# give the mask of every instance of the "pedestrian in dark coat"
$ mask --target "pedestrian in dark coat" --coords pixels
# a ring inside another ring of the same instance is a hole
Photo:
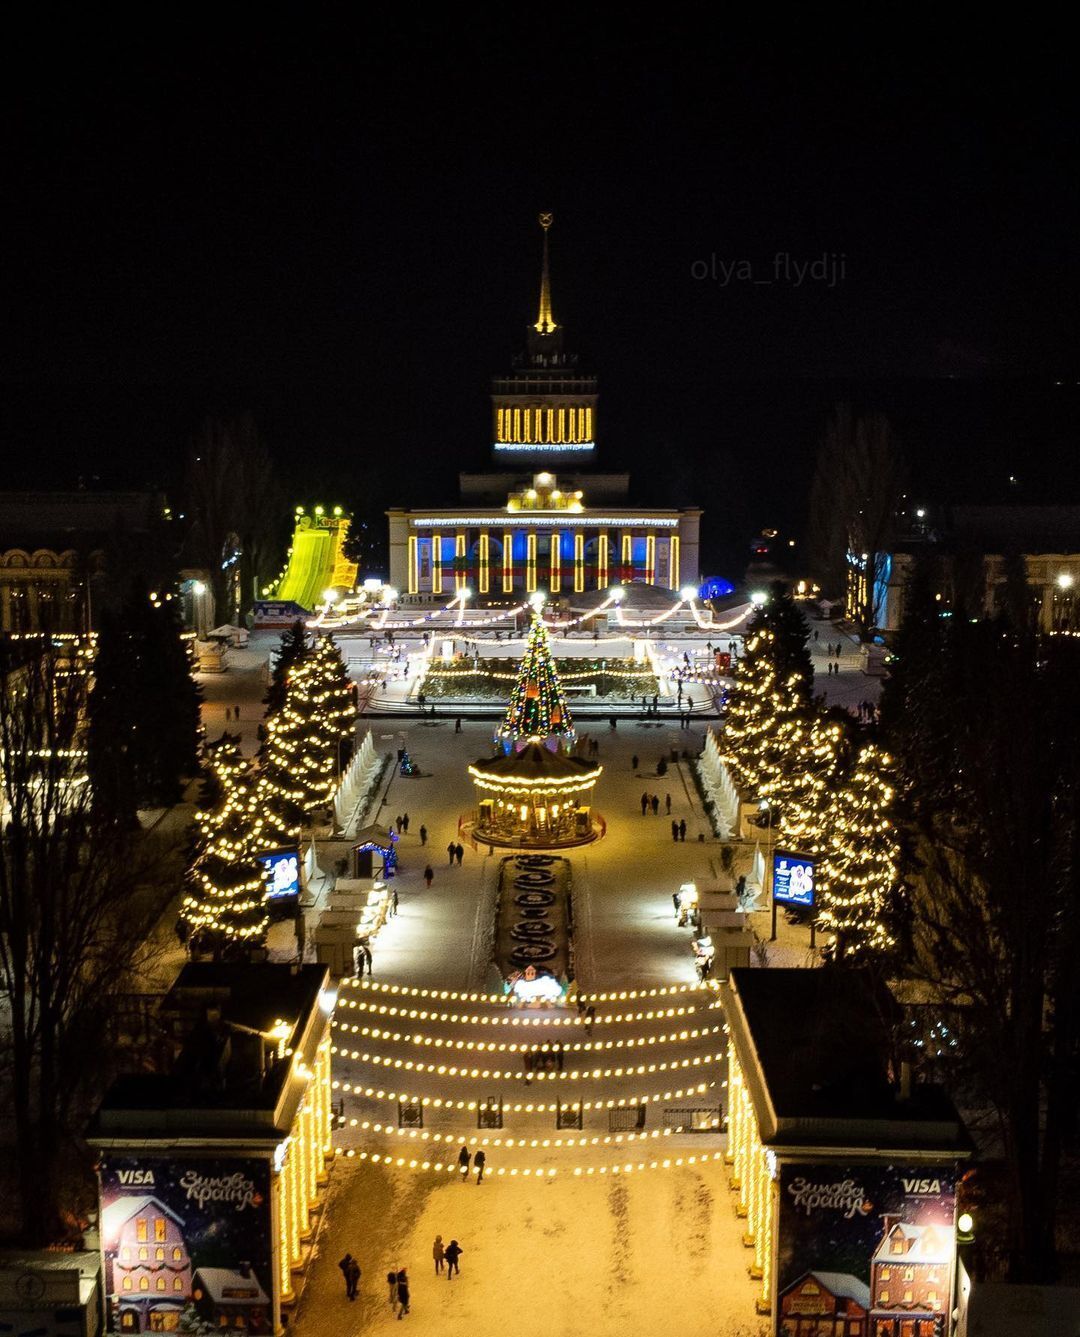
[[[482,1181],[486,1164],[486,1154],[482,1149],[477,1151],[474,1157],[474,1167],[477,1172],[477,1184],[479,1185]]]
[[[406,1314],[410,1312],[410,1292],[406,1269],[401,1269],[397,1276],[397,1297],[400,1308],[397,1316],[399,1320]]]
[[[676,820],[672,819],[671,826],[673,842],[678,842],[679,838],[679,828]]]
[[[433,1257],[435,1265],[435,1271],[436,1275],[441,1275],[445,1257],[445,1252],[441,1235],[436,1235],[433,1245]]]
[[[462,1177],[462,1181],[465,1181],[469,1173],[471,1157],[467,1145],[463,1144],[460,1150],[458,1158],[458,1162]],[[449,1249],[446,1253],[449,1254]]]
[[[403,819],[401,815],[398,815],[395,820],[396,829],[399,835],[402,833],[403,827]]]
[[[643,816],[647,814],[649,806],[649,798],[648,794],[643,792],[640,799],[642,815]]]
[[[457,865],[461,867],[464,853],[464,847],[459,843],[458,843],[455,850]]]
[[[421,846],[426,845],[427,837],[427,829],[425,825],[421,825],[419,832]]]
[[[636,754],[632,756],[631,764],[632,771],[636,772],[638,768],[639,760],[638,756]]]
[[[423,875],[427,887],[430,888],[432,883],[434,874],[430,865],[427,865],[424,870]]]
[[[672,803],[670,793],[665,794],[665,806],[666,814],[670,816]]]
[[[448,1281],[456,1272],[460,1275],[459,1259],[463,1251],[455,1238],[450,1243],[446,1248],[445,1253],[447,1264],[447,1269]]]
[[[346,1289],[346,1295],[349,1300],[355,1300],[356,1286],[359,1279],[360,1269],[350,1252],[347,1252],[339,1262],[338,1266],[343,1276]]]
[[[658,815],[659,807],[659,798],[657,795],[653,795],[650,801],[651,809],[653,815]]]
[[[397,1301],[397,1271],[390,1271],[387,1275],[387,1281],[389,1289],[389,1302],[392,1309]]]
[[[455,843],[452,841],[448,844],[447,849],[450,866],[453,866],[455,857],[456,848]]]
[[[680,820],[678,828],[680,841],[684,842],[686,833],[687,825],[685,819]]]
[[[401,820],[403,832],[407,834],[409,827],[409,817],[407,813],[405,813]]]

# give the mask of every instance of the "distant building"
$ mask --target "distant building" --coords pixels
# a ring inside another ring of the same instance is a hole
[[[541,215],[544,248],[538,319],[527,330],[527,350],[509,374],[494,378],[492,386],[492,471],[460,474],[460,501],[417,510],[389,510],[390,582],[401,594],[435,601],[468,587],[478,603],[515,602],[538,589],[555,597],[637,582],[673,592],[699,583],[699,510],[631,506],[628,474],[590,473],[596,457],[598,429],[598,385],[596,375],[579,367],[577,356],[563,350],[563,331],[552,315],[547,238],[552,216]]]

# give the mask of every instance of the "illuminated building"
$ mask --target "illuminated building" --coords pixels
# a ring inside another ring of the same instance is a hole
[[[307,1261],[331,1151],[330,1016],[333,1001],[324,966],[187,964],[161,1006],[158,1020],[172,1052],[159,1070],[117,1077],[96,1114],[87,1139],[99,1151],[101,1237],[111,1331],[191,1331],[194,1320],[271,1335],[284,1330],[283,1310],[295,1300]]]
[[[596,375],[579,367],[577,355],[564,351],[563,329],[553,316],[548,257],[549,214],[542,214],[543,256],[538,317],[527,329],[526,350],[510,373],[492,380],[492,471],[461,474],[459,503],[420,510],[392,509],[389,514],[390,583],[404,595],[419,599],[444,597],[467,586],[481,604],[514,599],[537,590],[568,596],[615,585],[648,584],[674,593],[697,582],[700,510],[630,506],[628,474],[591,472],[597,451],[598,388]]]
[[[958,1163],[970,1156],[971,1144],[959,1115],[941,1088],[913,1081],[905,1064],[898,1074],[891,1069],[892,1031],[901,1011],[889,992],[869,972],[832,967],[828,969],[734,970],[719,992],[729,1030],[728,1163],[736,1213],[743,1221],[749,1275],[760,1283],[756,1308],[775,1317],[773,1330],[782,1337],[815,1337],[824,1332],[850,1337],[936,1337],[947,1332],[951,1310]]]
[[[478,812],[472,835],[490,844],[546,848],[585,843],[598,835],[591,816],[592,792],[603,768],[586,760],[553,752],[533,740],[520,751],[477,762],[468,768],[477,790]]]

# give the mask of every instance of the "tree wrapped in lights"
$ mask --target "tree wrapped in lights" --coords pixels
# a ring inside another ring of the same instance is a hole
[[[496,741],[508,752],[513,748],[520,749],[527,741],[538,740],[543,742],[552,750],[570,751],[577,737],[553,660],[547,629],[538,611],[534,611],[525,651],[510,698],[504,721],[496,735]]]
[[[338,648],[330,638],[324,638],[294,661],[287,672],[282,708],[268,720],[263,772],[264,790],[268,804],[268,818],[273,844],[295,843],[301,825],[314,809],[326,806],[332,800],[341,769],[347,759],[356,719],[356,708],[351,686]]]
[[[786,589],[778,582],[748,624],[743,655],[736,668],[735,681],[728,697],[723,734],[726,760],[738,788],[745,794],[781,799],[786,781],[795,768],[795,758],[810,706],[812,673],[804,619]]]
[[[762,794],[781,810],[780,839],[785,848],[816,858],[823,852],[831,794],[848,760],[848,729],[838,717],[816,714],[808,721],[800,721],[794,746],[791,751],[792,766],[782,782],[765,787]]]
[[[264,793],[234,739],[226,739],[213,750],[211,761],[211,805],[197,815],[196,855],[189,872],[182,916],[196,940],[211,943],[217,955],[230,944],[256,946],[264,940],[268,922],[264,898],[265,888],[264,871],[256,856],[267,847],[264,825]]]
[[[872,742],[862,747],[848,776],[834,790],[824,816],[823,851],[816,864],[816,884],[819,898],[821,927],[834,935],[833,959],[838,960],[886,952],[895,944],[887,920],[898,881],[899,847],[889,809],[894,795],[891,758]]]

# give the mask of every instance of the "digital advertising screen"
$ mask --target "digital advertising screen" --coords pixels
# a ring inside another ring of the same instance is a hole
[[[270,899],[300,894],[299,856],[296,850],[271,851],[258,857],[264,869],[266,884],[266,897]]]
[[[813,860],[800,855],[777,851],[773,856],[773,896],[776,903],[807,907],[814,906],[814,865]]]

